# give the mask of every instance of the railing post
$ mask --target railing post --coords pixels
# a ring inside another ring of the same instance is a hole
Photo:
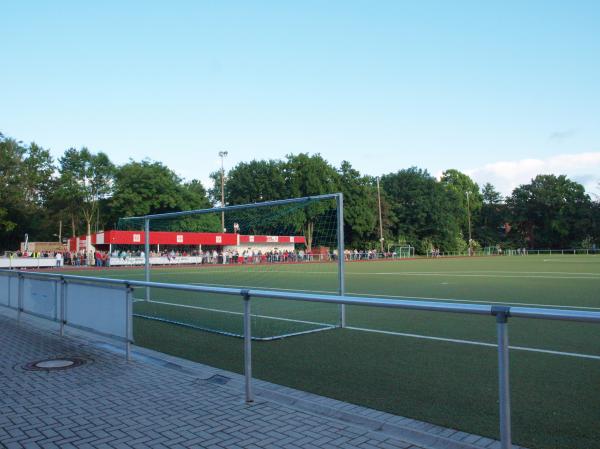
[[[145,281],[150,283],[150,220],[147,218],[145,218],[144,223],[144,249],[145,253],[144,266]],[[150,302],[150,287],[145,287],[145,300]]]
[[[492,314],[496,316],[497,330],[498,354],[499,403],[500,425],[500,435],[501,449],[512,449],[511,424],[510,384],[509,379],[509,351],[508,328],[507,321],[510,314],[510,307],[502,306],[492,306]]]
[[[59,302],[58,291],[59,280],[54,280],[53,285],[54,283],[54,308],[55,306],[54,313],[54,320],[57,321],[58,319]]]
[[[345,252],[344,233],[344,222],[343,209],[344,205],[343,198],[343,194],[339,193],[336,197],[337,215],[338,252],[338,287],[340,296],[345,296],[345,257],[344,250]],[[340,304],[340,327],[346,327],[346,308],[345,304]]]
[[[245,386],[245,390],[246,402],[249,403],[253,402],[252,379],[252,361],[251,348],[252,344],[251,335],[251,311],[249,290],[242,290],[242,293],[244,301],[244,364]]]
[[[17,322],[20,323],[21,319],[21,313],[23,309],[24,279],[23,275],[19,272],[18,279],[17,304]]]
[[[60,337],[64,336],[64,328],[66,320],[66,314],[65,312],[66,306],[67,288],[68,284],[65,278],[61,277],[62,286],[61,290],[61,294],[60,315],[59,320],[60,318]]]
[[[131,341],[133,340],[132,323],[132,296],[133,288],[128,284],[126,285],[125,304],[125,315],[126,313],[125,322],[126,348],[126,360],[129,361],[131,360]]]

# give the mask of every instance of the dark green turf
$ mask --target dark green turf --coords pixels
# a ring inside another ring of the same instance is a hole
[[[278,341],[253,343],[254,371],[256,377],[402,415],[497,438],[497,397],[496,352],[493,348],[348,330],[332,330]],[[348,293],[417,297],[587,308],[600,310],[600,256],[542,256],[423,260],[348,264],[346,281]],[[596,360],[512,350],[511,371],[514,437],[517,443],[534,448],[600,448],[600,360]],[[336,291],[336,267],[332,264],[308,264],[270,267],[208,267],[152,270],[152,280],[163,282],[198,283],[321,291]],[[495,343],[495,320],[491,317],[389,310],[363,307],[348,307],[348,325],[373,329]],[[241,373],[242,361],[242,340],[137,318],[134,329],[137,344]],[[596,355],[600,355],[600,327],[590,324],[511,319],[509,323],[511,345]],[[253,313],[299,320],[336,323],[338,309],[334,306],[277,300],[253,300]],[[243,301],[233,297],[201,296],[155,290],[151,297],[241,313]],[[154,310],[156,314],[176,314],[182,319],[230,330],[241,330],[241,316],[211,312],[186,313],[181,308],[176,312]],[[253,318],[253,328],[262,335],[304,329],[303,324]],[[106,277],[142,279],[141,270],[107,270],[92,273]],[[156,306],[136,302],[136,309]]]

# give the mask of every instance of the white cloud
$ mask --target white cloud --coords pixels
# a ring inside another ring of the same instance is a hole
[[[584,153],[555,155],[544,159],[523,159],[515,161],[503,161],[487,164],[482,167],[466,170],[464,171],[475,180],[480,186],[488,182],[492,184],[504,195],[509,195],[516,186],[528,183],[538,174],[544,174],[565,175],[571,179],[584,185],[589,194],[600,194],[600,189],[598,185],[600,181],[600,152],[586,152]]]

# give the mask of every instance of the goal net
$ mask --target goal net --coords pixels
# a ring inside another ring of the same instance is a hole
[[[413,246],[407,245],[401,245],[399,246],[394,246],[390,247],[390,251],[393,257],[398,258],[411,258],[415,256],[415,249]]]
[[[187,211],[121,219],[117,227],[123,242],[112,245],[111,266],[123,265],[132,270],[126,275],[154,282],[336,294],[343,292],[343,281],[340,275],[340,243],[341,194],[319,196],[192,211]],[[146,288],[135,290],[134,315],[145,320],[154,320],[227,335],[243,336],[243,298],[213,293],[196,293],[159,288]],[[252,298],[252,328],[255,339],[271,339],[334,328],[340,324],[340,306],[327,304]]]

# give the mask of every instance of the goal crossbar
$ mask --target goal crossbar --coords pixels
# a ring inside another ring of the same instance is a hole
[[[143,220],[144,226],[144,275],[145,281],[150,282],[150,224],[152,220],[157,220],[206,214],[225,213],[235,211],[305,203],[324,200],[335,200],[336,204],[336,219],[338,280],[337,278],[338,288],[338,294],[342,296],[345,294],[345,259],[343,256],[345,248],[344,241],[344,221],[343,210],[344,206],[343,193],[335,193],[309,196],[236,205],[172,212],[131,217],[127,217],[122,220]],[[339,312],[339,327],[346,327],[346,314],[345,305],[341,304]],[[150,288],[146,287],[145,296],[146,300],[150,300]]]
[[[126,217],[125,220],[144,219],[159,219],[179,217],[191,215],[195,215],[233,211],[238,210],[257,208],[263,207],[278,206],[289,204],[321,200],[330,199],[334,199],[338,200],[343,197],[343,193],[334,193],[332,194],[327,194],[279,200],[268,201],[256,203],[250,203],[239,205],[224,206],[218,207],[192,210],[154,214],[132,217]]]

